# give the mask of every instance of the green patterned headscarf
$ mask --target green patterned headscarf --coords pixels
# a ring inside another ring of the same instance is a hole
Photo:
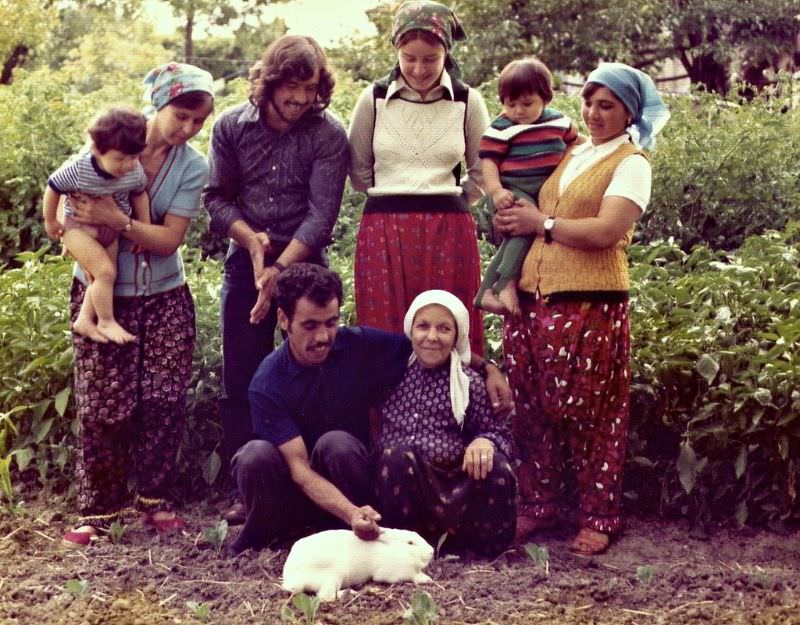
[[[423,30],[431,33],[441,40],[447,52],[451,50],[455,42],[466,39],[466,35],[454,12],[448,7],[440,3],[428,0],[411,0],[401,5],[394,16],[391,35],[392,43],[396,47],[402,36],[413,30]]]

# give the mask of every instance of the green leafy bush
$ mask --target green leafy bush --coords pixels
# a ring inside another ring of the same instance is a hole
[[[674,243],[657,242],[632,248],[632,298],[631,317],[634,367],[629,484],[641,507],[703,519],[734,517],[742,524],[748,521],[778,525],[798,513],[797,487],[800,458],[800,283],[800,231],[796,224],[786,230],[748,238],[735,254],[698,246],[686,254]]]
[[[746,104],[723,100],[708,94],[697,93],[689,97],[676,97],[668,100],[673,116],[659,137],[656,151],[652,154],[653,180],[652,201],[641,221],[637,236],[642,242],[673,238],[688,252],[697,243],[705,243],[715,249],[736,249],[750,234],[759,234],[768,229],[780,229],[791,219],[800,219],[800,163],[797,158],[800,147],[800,109],[785,106],[783,101],[761,96]]]
[[[0,422],[0,483],[5,498],[12,499],[9,473],[18,476],[28,470],[29,477],[54,488],[63,488],[73,471],[72,458],[77,427],[74,404],[71,400],[72,360],[68,301],[73,263],[44,249],[37,253],[27,252],[17,258],[20,267],[0,272]],[[189,421],[178,457],[178,469],[185,492],[195,492],[204,484],[212,484],[217,478],[222,463],[217,448],[221,439],[217,405],[221,390],[221,339],[219,333],[219,295],[221,268],[217,261],[200,259],[200,251],[183,248],[187,278],[194,295],[197,311],[197,342],[188,397]]]
[[[75,425],[70,403],[72,362],[67,299],[71,276],[71,264],[60,257],[49,255],[43,250],[37,253],[28,252],[20,256],[21,268],[0,272],[0,407],[0,460],[6,460],[5,470],[20,473],[31,467],[36,469],[42,482],[56,469],[71,467],[71,441]],[[10,486],[3,489],[6,499],[12,499]]]

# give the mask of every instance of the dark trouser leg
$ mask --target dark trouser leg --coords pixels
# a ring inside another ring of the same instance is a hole
[[[231,547],[232,551],[239,552],[250,547],[259,549],[278,536],[282,535],[293,524],[298,501],[302,497],[291,479],[287,465],[279,449],[267,441],[253,440],[241,447],[231,461],[231,474],[245,503],[247,514],[241,533]]]
[[[82,516],[80,524],[107,525],[126,504],[129,498],[127,486],[130,468],[129,444],[137,402],[140,356],[138,341],[122,345],[95,342],[85,337],[73,334],[73,346],[75,373],[74,389],[79,427],[76,465],[78,506]],[[136,310],[133,297],[115,301],[115,317],[130,332],[138,335],[140,330],[136,324]],[[70,307],[72,319],[76,318],[86,290],[76,279],[72,286]]]
[[[341,431],[332,431],[323,435],[317,442],[312,451],[310,460],[312,468],[335,485],[349,500],[358,507],[372,503],[372,477],[369,457],[366,448],[362,442],[347,432]]]
[[[137,435],[133,443],[140,507],[150,511],[167,508],[166,491],[172,481],[177,451],[180,445],[186,422],[186,395],[191,376],[196,333],[194,304],[188,285],[146,298],[142,311],[139,337],[142,353],[141,397],[139,402]]]
[[[247,516],[240,535],[230,548],[236,552],[249,548],[261,548],[270,541],[284,536],[291,530],[315,523],[325,516],[298,488],[292,480],[285,459],[277,447],[266,441],[254,440],[243,446],[235,455],[232,461],[231,472],[246,506]],[[353,436],[344,432],[332,431],[321,437],[311,452],[312,468],[328,479],[356,505],[368,504],[370,489],[369,463],[365,446]]]
[[[382,516],[381,524],[388,527],[414,530],[420,532],[426,539],[435,541],[446,528],[432,521],[433,505],[439,504],[428,495],[426,473],[413,446],[398,445],[383,450],[378,460],[376,488],[378,510]]]
[[[484,480],[469,480],[470,491],[467,508],[460,521],[460,526],[454,537],[455,541],[486,555],[493,556],[503,551],[510,543],[513,538],[515,529],[517,482],[514,472],[506,456],[501,451],[495,451],[492,470]]]
[[[260,362],[273,350],[276,319],[274,307],[270,308],[267,318],[257,325],[250,324],[249,314],[257,299],[252,266],[249,255],[245,249],[239,248],[226,259],[221,294],[221,329],[222,335],[224,396],[220,404],[221,419],[223,427],[223,453],[229,461],[239,448],[251,439],[252,427],[247,393],[250,382]]]

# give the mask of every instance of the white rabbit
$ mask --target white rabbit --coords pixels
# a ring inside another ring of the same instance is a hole
[[[417,583],[431,582],[431,578],[422,571],[432,559],[434,550],[418,533],[403,529],[382,528],[378,539],[369,541],[361,540],[350,530],[331,530],[319,532],[298,540],[291,548],[283,569],[283,589],[295,593],[310,591],[316,592],[321,601],[334,601],[340,589],[360,584],[371,580],[392,583],[406,581]]]

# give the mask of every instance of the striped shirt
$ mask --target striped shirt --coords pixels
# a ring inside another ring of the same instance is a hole
[[[101,169],[90,150],[85,150],[67,161],[55,172],[48,178],[48,185],[56,192],[61,195],[79,192],[95,196],[112,195],[122,211],[127,215],[132,215],[132,206],[130,200],[130,193],[139,193],[146,190],[147,180],[146,175],[141,165],[137,162],[135,169],[120,177],[115,177]],[[71,215],[72,211],[68,201],[65,201],[65,214]]]
[[[534,124],[515,124],[503,114],[495,119],[483,135],[480,143],[479,156],[496,161],[503,186],[512,190],[517,189],[535,198],[539,189],[545,180],[554,170],[563,157],[567,147],[573,144],[578,135],[577,129],[570,119],[555,109],[547,107],[539,118]]]

